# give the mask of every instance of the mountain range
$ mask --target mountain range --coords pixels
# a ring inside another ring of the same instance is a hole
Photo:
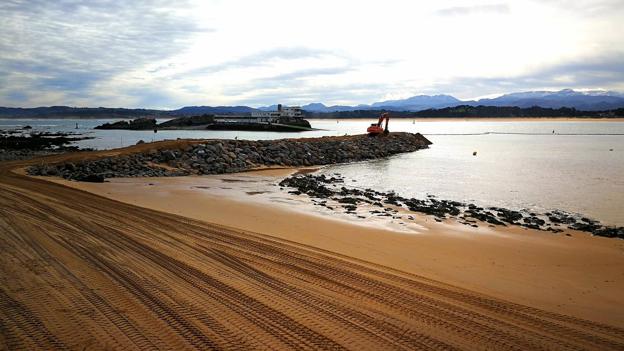
[[[461,100],[449,95],[420,95],[402,99],[377,102],[352,106],[341,105],[327,106],[322,103],[313,103],[301,106],[306,111],[312,113],[320,113],[341,112],[361,110],[418,111],[430,109],[438,109],[462,105],[473,106],[502,106],[526,108],[536,106],[547,108],[557,108],[566,107],[584,111],[598,111],[624,108],[624,93],[600,90],[590,91],[575,91],[571,89],[564,89],[559,91],[535,91],[511,93],[494,98],[487,98],[476,100]],[[209,114],[247,114],[253,111],[260,110],[268,111],[277,109],[277,105],[254,108],[246,106],[189,106],[174,110],[132,109],[118,108],[88,108],[60,106],[29,108],[18,108],[0,107],[0,117],[27,118],[45,118],[64,117],[93,118],[132,118],[148,116],[164,117]]]
[[[565,89],[558,91],[534,91],[505,94],[495,98],[487,98],[476,100],[461,100],[449,95],[420,95],[400,100],[391,100],[373,103],[369,105],[345,106],[326,106],[320,102],[301,106],[306,111],[319,113],[374,109],[378,110],[382,109],[394,111],[419,111],[429,109],[436,109],[461,105],[476,106],[504,106],[525,108],[536,106],[547,108],[558,108],[565,107],[588,111],[596,111],[620,108],[624,107],[624,94],[610,91],[575,91],[571,89]]]

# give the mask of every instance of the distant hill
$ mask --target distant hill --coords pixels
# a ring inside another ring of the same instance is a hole
[[[624,94],[610,91],[593,91],[581,92],[568,89],[557,91],[535,91],[511,93],[497,97],[477,100],[463,101],[449,95],[419,95],[404,99],[375,102],[369,105],[362,104],[354,106],[339,105],[327,106],[320,102],[303,105],[303,110],[310,114],[320,114],[361,111],[377,111],[382,110],[398,112],[415,112],[434,109],[441,109],[459,106],[485,106],[530,108],[534,106],[543,108],[558,109],[563,107],[575,109],[579,111],[604,111],[624,108]],[[128,118],[151,117],[173,117],[212,114],[224,115],[233,114],[247,114],[259,110],[266,111],[277,110],[277,104],[255,108],[244,106],[189,106],[174,110],[134,109],[116,108],[90,108],[59,106],[28,108],[14,108],[0,107],[0,118]]]
[[[371,105],[371,108],[380,109],[408,111],[417,111],[432,108],[436,108],[454,106],[462,103],[462,101],[450,95],[435,95],[431,96],[427,95],[418,95],[406,99],[398,100],[391,100],[380,102],[376,102]]]
[[[98,108],[91,108],[60,106],[53,106],[49,107],[25,108],[14,108],[0,107],[0,118],[134,118],[167,115],[166,111],[146,109],[107,108],[100,107]]]
[[[527,107],[536,106],[548,108],[558,108],[565,107],[574,108],[578,110],[593,111],[615,109],[624,107],[624,94],[606,91],[599,91],[579,92],[569,89],[554,92],[548,91],[539,91],[525,92],[506,94],[496,98],[490,99],[482,99],[468,104],[475,105],[502,106],[508,106]]]
[[[322,103],[312,103],[301,106],[303,110],[314,113],[325,113],[364,110],[381,110],[381,109],[393,111],[416,111],[425,109],[452,106],[457,105],[463,102],[449,95],[420,95],[400,100],[391,100],[379,102],[375,102],[369,105],[363,104],[354,106],[342,105],[337,105],[327,106]],[[257,108],[265,111],[270,110],[275,110],[277,105],[261,107]]]
[[[494,117],[507,117],[511,118],[516,117],[592,117],[599,118],[624,117],[624,108],[600,111],[585,111],[572,108],[562,107],[557,109],[540,107],[536,106],[524,108],[513,106],[479,106],[462,105],[458,106],[450,107],[439,109],[431,109],[414,112],[412,117],[445,117],[449,118]]]
[[[24,108],[16,108],[0,107],[0,118],[118,118],[131,119],[145,117],[157,117],[164,118],[168,117],[191,116],[221,114],[225,115],[232,114],[247,114],[257,109],[245,106],[219,106],[215,107],[207,106],[190,106],[175,110],[136,109],[116,108],[91,108],[60,106],[52,106],[50,107]]]
[[[391,112],[391,118],[493,118],[497,117],[502,118],[527,117],[529,118],[550,117],[578,117],[601,118],[609,118],[624,117],[624,108],[601,111],[583,111],[572,108],[557,108],[559,109],[536,107],[523,108],[512,106],[481,106],[459,105],[460,106],[449,107],[438,109],[430,109],[412,112],[408,111],[395,111]],[[342,111],[321,113],[319,112],[310,112],[306,111],[306,118],[361,118],[376,119],[384,110],[356,110],[352,111]]]
[[[247,114],[257,110],[257,109],[245,106],[218,106],[214,107],[208,106],[188,106],[180,109],[168,111],[166,112],[170,115],[192,115],[215,114]]]
[[[326,106],[321,103],[310,103],[312,104],[302,105],[302,109],[306,111],[317,112],[331,112],[348,111],[352,111],[358,109],[358,107],[363,107],[365,108],[369,106],[365,105],[351,106],[336,105],[330,106]]]
[[[403,99],[375,102],[369,105],[362,104],[354,106],[337,105],[327,106],[322,103],[313,103],[301,106],[304,110],[314,113],[324,113],[363,110],[411,111],[418,111],[430,109],[437,109],[462,105],[480,106],[508,106],[526,108],[534,106],[549,108],[555,108],[567,107],[587,111],[597,111],[624,108],[624,94],[610,91],[593,91],[581,92],[568,89],[557,91],[531,91],[506,94],[496,98],[490,98],[475,100],[461,100],[449,95],[419,95]],[[264,107],[260,107],[261,111],[275,109],[275,105]]]
[[[377,119],[382,112],[386,112],[386,110],[380,110],[366,109],[364,110],[343,111],[323,112],[315,112],[305,111],[304,116],[309,119],[313,119],[316,118],[321,119],[325,118],[332,119],[341,119],[358,118]],[[406,111],[393,111],[390,118],[414,118],[414,112]]]

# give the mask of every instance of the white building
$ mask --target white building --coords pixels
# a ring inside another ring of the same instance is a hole
[[[299,119],[303,118],[302,108],[298,106],[283,106],[280,104],[277,105],[277,111],[257,111],[251,112],[251,117],[256,118],[257,122],[270,122],[268,123],[278,122],[280,118],[295,119]]]

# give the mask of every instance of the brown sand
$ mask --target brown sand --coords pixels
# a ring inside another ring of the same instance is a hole
[[[464,239],[454,245],[452,236],[443,241],[416,240],[434,235],[414,236],[387,233],[325,221],[311,221],[312,217],[290,213],[282,222],[267,223],[261,219],[278,213],[273,207],[247,208],[230,201],[215,198],[202,212],[222,210],[238,228],[257,223],[254,228],[271,236],[221,226],[119,202],[79,190],[10,172],[17,163],[0,165],[0,280],[0,345],[8,349],[137,349],[232,348],[376,349],[624,349],[624,329],[614,320],[607,324],[535,308],[530,301],[520,304],[424,277],[410,272],[434,272],[438,267],[456,264],[454,257],[468,255],[479,263],[485,254],[502,259],[500,242],[478,251]],[[593,266],[600,252],[605,256],[604,270],[611,263],[609,245],[597,244],[586,249],[598,254],[580,257],[574,267]],[[555,248],[529,256],[544,265],[543,252],[553,253],[553,265],[564,258],[568,245],[547,243]],[[168,197],[160,200],[161,204],[169,201],[170,211],[191,210],[195,199]],[[564,290],[556,274],[546,273],[554,289]],[[502,282],[491,281],[495,285],[523,279],[522,271],[511,270],[515,275]],[[523,239],[517,238],[519,252],[528,249]],[[611,311],[621,310],[621,300],[615,299]],[[450,267],[469,274],[474,267]],[[573,237],[580,243],[591,244],[590,238]],[[560,269],[565,279],[572,269]],[[576,283],[588,287],[593,283],[585,280]],[[532,270],[530,260],[523,269]],[[430,260],[451,261],[432,264]]]
[[[60,183],[131,204],[217,224],[270,235],[379,264],[410,273],[422,275],[519,303],[624,327],[624,241],[592,236],[585,233],[568,231],[573,236],[558,235],[515,227],[492,229],[483,224],[477,229],[453,223],[437,223],[427,216],[416,216],[416,222],[425,228],[417,234],[400,233],[384,227],[368,225],[368,219],[353,222],[289,210],[289,205],[281,206],[246,196],[244,191],[235,192],[236,188],[253,181],[232,179],[229,175],[210,177],[224,180],[227,191],[212,196],[215,187],[199,191],[193,185],[201,184],[202,177],[116,179],[107,184],[85,183],[55,180]],[[281,169],[246,173],[282,177],[294,171]]]

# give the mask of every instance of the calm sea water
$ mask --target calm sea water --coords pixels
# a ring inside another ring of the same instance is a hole
[[[429,149],[375,161],[330,166],[321,171],[325,173],[339,173],[347,178],[357,180],[351,185],[387,191],[393,190],[404,196],[422,198],[429,194],[445,199],[472,202],[482,206],[499,206],[517,209],[529,209],[541,211],[559,209],[588,215],[609,224],[624,225],[624,122],[585,121],[428,121],[392,120],[390,126],[392,131],[421,132],[434,143]],[[312,126],[323,130],[299,133],[215,131],[124,131],[92,130],[94,126],[112,120],[0,120],[0,129],[16,128],[29,124],[37,130],[80,132],[96,138],[79,142],[79,146],[105,149],[135,144],[138,140],[151,141],[181,138],[215,138],[270,139],[363,133],[371,120],[311,120]],[[74,129],[77,122],[80,129]]]

